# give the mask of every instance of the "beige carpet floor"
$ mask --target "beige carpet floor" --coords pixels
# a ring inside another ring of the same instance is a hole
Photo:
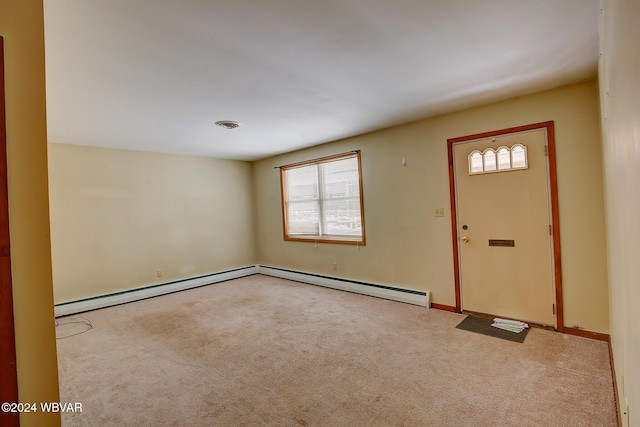
[[[465,316],[260,275],[256,275],[209,286],[81,314],[94,324],[88,332],[58,340],[59,367],[62,401],[83,403],[83,413],[63,413],[63,426],[527,426],[617,426],[608,348],[606,343],[533,328],[522,345],[454,328]],[[57,332],[67,336],[74,325],[63,325]]]

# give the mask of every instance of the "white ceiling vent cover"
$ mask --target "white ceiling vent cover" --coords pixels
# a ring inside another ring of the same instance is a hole
[[[223,121],[219,121],[215,122],[216,125],[226,129],[234,129],[239,127],[240,126],[238,122],[226,120],[221,120]]]

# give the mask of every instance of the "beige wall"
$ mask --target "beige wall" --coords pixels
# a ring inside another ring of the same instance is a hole
[[[0,0],[0,31],[5,43],[5,71],[10,231],[19,397],[21,402],[50,402],[59,400],[53,306],[51,259],[50,255],[47,180],[47,145],[45,103],[45,82],[43,8],[41,0]],[[21,414],[21,426],[60,426],[60,415],[39,413]]]
[[[58,144],[50,144],[49,160],[54,287],[56,303],[69,301],[251,265],[255,263],[251,164],[246,162]],[[157,270],[163,270],[163,277],[157,278]]]
[[[602,207],[595,86],[589,83],[447,115],[255,163],[256,216],[259,259],[261,263],[329,274],[332,262],[339,262],[339,276],[432,290],[435,303],[454,304],[449,220],[431,217],[433,207],[448,207],[445,141],[450,137],[552,119],[556,121],[565,295],[566,324],[581,326],[594,331],[608,332],[606,283],[603,251]],[[58,392],[53,318],[47,194],[47,173],[44,95],[44,59],[42,7],[41,0],[0,0],[0,35],[5,36],[9,181],[12,262],[20,396],[21,401],[57,401]],[[601,74],[604,126],[604,159],[606,183],[609,271],[611,303],[611,333],[623,409],[626,398],[631,406],[631,425],[639,424],[640,390],[639,310],[640,300],[638,251],[640,206],[639,191],[640,146],[639,75],[640,60],[636,42],[640,37],[640,28],[634,22],[640,15],[640,4],[633,0],[612,0],[604,4]],[[363,150],[368,245],[361,247],[282,242],[277,171],[274,165],[355,148]],[[59,416],[39,413],[22,416],[22,425],[59,425]],[[156,264],[145,263],[143,283],[153,283]],[[164,267],[166,276],[194,267]],[[86,285],[75,283],[69,290],[69,299]],[[406,169],[399,166],[402,156],[409,160]],[[107,191],[103,195],[108,198],[118,195]],[[252,250],[239,248],[238,255]]]
[[[629,423],[626,416],[622,416],[624,426],[640,426],[640,309],[640,250],[638,244],[640,240],[640,51],[638,43],[640,39],[640,3],[636,0],[613,0],[602,2],[604,11],[601,22],[601,47],[602,57],[600,65],[601,98],[602,102],[604,160],[609,269],[611,328],[611,336],[621,408],[625,412],[625,402],[629,403]]]
[[[563,271],[565,325],[605,333],[609,331],[601,150],[597,83],[593,81],[442,116],[347,139],[271,158],[255,163],[254,172],[257,218],[258,257],[261,264],[331,275],[333,262],[338,264],[337,275],[341,277],[432,291],[432,302],[454,306],[455,302],[446,141],[450,138],[550,120],[555,121]],[[274,166],[346,151],[361,148],[367,245],[363,247],[283,241],[278,170]],[[433,217],[435,207],[445,207],[445,218]],[[400,163],[404,157],[407,161],[406,168]]]

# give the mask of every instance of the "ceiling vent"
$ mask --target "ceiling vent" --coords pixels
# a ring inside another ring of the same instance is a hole
[[[219,121],[215,122],[216,125],[226,129],[234,129],[239,127],[239,123],[235,122],[236,121],[223,120],[221,121]]]

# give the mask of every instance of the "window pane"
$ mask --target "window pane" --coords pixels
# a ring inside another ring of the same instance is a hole
[[[470,173],[481,173],[483,172],[483,168],[482,155],[479,151],[474,151],[470,156]]]
[[[318,199],[318,184],[317,169],[316,165],[302,167],[286,170],[287,197],[288,201]]]
[[[513,146],[511,151],[512,155],[512,162],[513,168],[527,168],[526,150],[523,146],[518,144]]]
[[[333,235],[362,236],[362,230],[360,210],[360,201],[358,196],[357,198],[326,200],[323,203],[323,209],[325,220],[325,229],[324,234]]]
[[[509,149],[505,147],[500,147],[497,152],[498,158],[498,169],[501,170],[506,170],[511,168],[511,158]]]
[[[320,164],[320,170],[322,194],[322,216],[323,220],[322,235],[361,236],[359,187],[358,166],[357,158],[353,158],[342,159]]]
[[[289,202],[287,208],[287,216],[288,234],[294,234],[299,235],[303,234],[308,235],[319,235],[319,205],[318,201],[304,201],[302,202]]]
[[[495,171],[496,169],[496,153],[492,150],[494,149],[487,149],[484,154],[484,171]]]
[[[356,157],[342,160],[333,161],[319,165],[321,170],[323,193],[323,198],[328,199],[342,197],[359,197],[359,191],[358,168],[358,163]]]

